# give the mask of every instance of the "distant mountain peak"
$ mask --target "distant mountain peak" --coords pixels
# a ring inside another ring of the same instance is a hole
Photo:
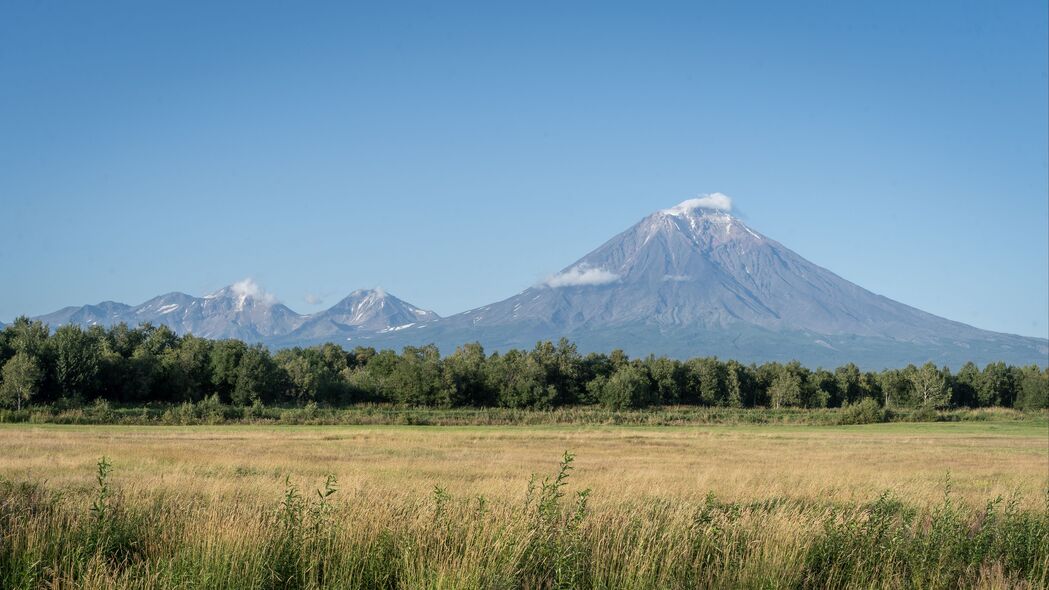
[[[349,297],[364,299],[371,301],[380,301],[388,297],[388,293],[381,287],[376,287],[374,288],[366,288],[358,289],[352,292]]]
[[[732,242],[757,244],[768,239],[751,228],[738,217],[731,213],[731,198],[719,193],[689,200],[669,209],[660,210],[643,220],[635,228],[645,242],[652,240],[657,234],[681,234],[694,246],[702,250]]]
[[[416,307],[390,294],[381,287],[370,289],[359,289],[354,291],[327,310],[309,316],[303,324],[287,336],[288,342],[317,342],[335,339],[351,340],[363,334],[374,333],[383,333],[402,330],[440,319],[436,313]]]
[[[235,310],[242,310],[246,307],[252,307],[256,305],[267,307],[279,303],[276,297],[264,289],[257,283],[249,277],[204,296],[204,300],[225,299],[233,300]]]

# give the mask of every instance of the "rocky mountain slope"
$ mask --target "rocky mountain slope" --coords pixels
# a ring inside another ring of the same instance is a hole
[[[377,345],[435,342],[447,352],[463,342],[478,340],[489,348],[530,347],[539,339],[571,338],[585,350],[623,349],[633,354],[664,354],[680,357],[715,355],[747,361],[798,359],[813,365],[852,362],[879,367],[931,360],[949,365],[996,360],[1046,364],[1049,346],[1045,340],[990,332],[932,315],[866,290],[810,262],[731,215],[729,198],[716,194],[657,211],[543,282],[503,301],[430,323],[408,333],[375,337]]]
[[[633,355],[661,354],[678,357],[715,355],[750,362],[796,359],[813,366],[854,362],[870,369],[930,361],[957,367],[967,361],[1049,365],[1049,342],[1043,339],[990,332],[936,316],[872,293],[807,260],[733,216],[729,198],[715,193],[651,214],[548,279],[504,300],[443,319],[380,290],[357,290],[326,311],[304,316],[277,302],[251,281],[242,281],[200,299],[179,292],[161,296],[134,307],[114,302],[64,309],[40,318],[54,327],[66,323],[111,325],[118,322],[164,324],[179,332],[214,338],[234,337],[278,347],[316,344],[331,341],[350,346],[398,347],[436,343],[446,354],[465,342],[479,341],[489,350],[534,346],[537,340],[571,338],[584,351],[609,351],[618,347]]]

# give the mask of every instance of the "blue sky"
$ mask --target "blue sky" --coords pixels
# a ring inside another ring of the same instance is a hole
[[[380,286],[415,304],[446,315],[505,298],[562,268],[649,213],[703,193],[726,192],[751,226],[861,286],[911,305],[983,328],[1044,337],[1049,330],[1049,75],[1045,1],[1015,2],[719,3],[295,3],[11,2],[0,12],[0,320],[110,299],[134,304],[174,289],[200,295],[249,276],[300,313],[321,310],[355,288]]]

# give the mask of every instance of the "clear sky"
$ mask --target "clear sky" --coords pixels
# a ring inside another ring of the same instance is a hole
[[[319,311],[356,288],[380,286],[414,304],[449,315],[512,295],[564,267],[649,213],[703,193],[728,193],[750,225],[813,261],[879,294],[982,328],[1045,337],[1049,331],[1049,54],[1046,1],[746,3],[477,2],[386,3],[134,2],[5,2],[0,9],[0,320],[110,299],[132,304],[174,290],[200,295],[249,276],[300,313]]]

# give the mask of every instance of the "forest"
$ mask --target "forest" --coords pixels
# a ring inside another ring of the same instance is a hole
[[[388,403],[434,408],[467,407],[546,409],[591,404],[611,409],[636,409],[670,404],[734,408],[835,408],[863,402],[886,408],[921,408],[930,409],[1000,407],[1034,410],[1049,408],[1049,368],[1034,365],[1018,367],[999,362],[980,367],[968,362],[955,373],[931,363],[867,372],[851,363],[831,369],[803,367],[799,362],[750,364],[707,356],[680,361],[664,357],[630,358],[621,351],[583,354],[568,340],[538,342],[533,349],[487,353],[479,343],[466,343],[444,357],[435,346],[406,347],[400,352],[362,347],[347,350],[335,344],[273,351],[237,340],[213,340],[177,334],[165,326],[119,324],[112,327],[64,325],[53,331],[45,324],[22,317],[0,331],[0,406],[16,409],[49,404],[71,406],[100,401],[124,405],[193,403],[208,399],[235,406],[299,406],[310,404],[338,407],[362,403]]]

